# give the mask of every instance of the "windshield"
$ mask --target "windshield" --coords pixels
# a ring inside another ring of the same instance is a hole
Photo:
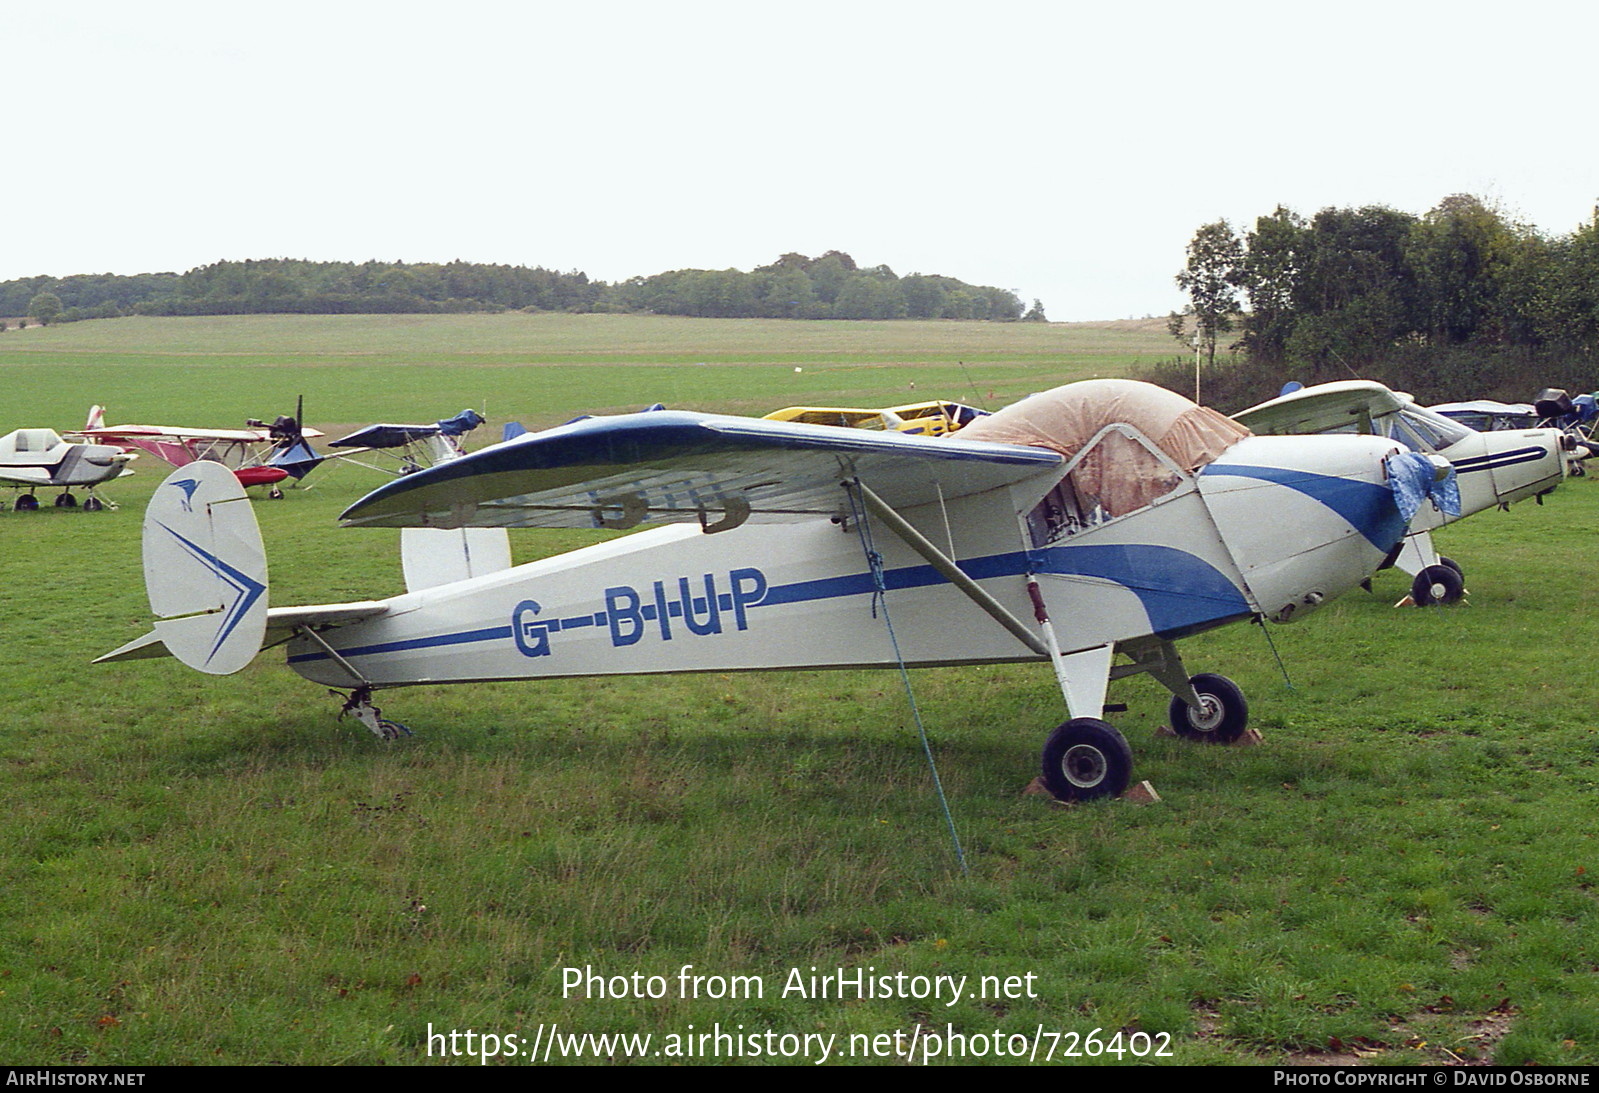
[[[1386,435],[1414,450],[1441,452],[1473,434],[1471,429],[1442,415],[1418,406],[1408,406],[1389,419]]]

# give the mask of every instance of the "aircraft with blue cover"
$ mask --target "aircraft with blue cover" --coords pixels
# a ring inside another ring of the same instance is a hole
[[[1042,392],[940,439],[676,410],[590,418],[518,437],[386,483],[345,510],[346,527],[401,527],[405,592],[384,600],[297,607],[269,607],[265,556],[252,514],[232,476],[192,465],[156,490],[145,519],[145,572],[156,629],[101,658],[102,662],[171,655],[206,673],[237,672],[265,646],[285,643],[289,666],[309,680],[350,690],[345,708],[381,737],[404,732],[371,702],[377,691],[409,685],[650,673],[952,665],[1038,660],[1051,665],[1069,714],[1043,747],[1043,782],[1062,800],[1117,795],[1129,784],[1133,758],[1124,737],[1103,719],[1110,681],[1146,671],[1170,690],[1174,728],[1195,740],[1236,740],[1249,717],[1243,693],[1222,675],[1187,674],[1176,641],[1242,619],[1296,620],[1369,578],[1398,545],[1415,510],[1450,475],[1448,465],[1376,436],[1258,437],[1219,414],[1150,384],[1100,379]],[[512,566],[507,528],[641,529],[555,558]]]
[[[484,423],[485,417],[468,407],[455,416],[425,425],[383,423],[370,425],[330,442],[328,447],[340,450],[339,455],[348,461],[401,475],[406,475],[465,454],[461,438]],[[358,458],[369,453],[391,456],[391,465],[375,465]]]
[[[1432,409],[1417,406],[1411,396],[1370,380],[1345,380],[1296,389],[1232,416],[1258,434],[1289,435],[1371,434],[1393,440],[1411,450],[1448,460],[1457,473],[1458,489],[1421,506],[1410,523],[1409,532],[1392,564],[1413,578],[1409,602],[1422,606],[1457,602],[1465,592],[1463,571],[1456,562],[1437,553],[1430,533],[1442,525],[1492,507],[1503,508],[1531,496],[1541,502],[1571,471],[1580,455],[1570,436],[1555,428],[1525,428],[1483,433]]]

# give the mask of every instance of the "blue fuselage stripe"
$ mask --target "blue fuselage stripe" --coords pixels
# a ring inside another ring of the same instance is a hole
[[[1203,628],[1206,624],[1251,614],[1249,603],[1224,573],[1196,556],[1174,548],[1145,545],[1082,545],[978,557],[961,563],[962,571],[976,580],[1033,573],[1104,580],[1126,587],[1142,603],[1156,635],[1167,637]],[[871,594],[876,590],[871,574],[865,572],[771,586],[755,607],[789,605]],[[513,638],[511,626],[500,626],[442,635],[372,644],[339,650],[345,658]],[[947,581],[933,566],[924,564],[886,570],[885,585],[891,590],[931,587]],[[560,620],[558,629],[607,625],[604,611]],[[326,659],[326,653],[310,652],[289,657],[290,664]]]
[[[1460,460],[1453,463],[1457,472],[1462,474],[1511,466],[1540,460],[1550,453],[1542,447],[1533,447]]]
[[[1362,535],[1378,550],[1386,552],[1403,536],[1407,525],[1397,506],[1391,489],[1383,485],[1335,476],[1269,466],[1213,465],[1203,471],[1205,476],[1234,476],[1270,482],[1300,492],[1335,512]]]

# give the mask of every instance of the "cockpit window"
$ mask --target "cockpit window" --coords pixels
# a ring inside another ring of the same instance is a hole
[[[1415,450],[1426,452],[1439,452],[1452,446],[1470,435],[1470,430],[1459,423],[1420,407],[1409,406],[1390,418],[1386,432],[1387,436]]]
[[[1175,491],[1189,478],[1135,429],[1124,424],[1108,426],[1069,463],[1064,478],[1047,494],[1027,517],[1032,546],[1038,547],[1142,509]]]

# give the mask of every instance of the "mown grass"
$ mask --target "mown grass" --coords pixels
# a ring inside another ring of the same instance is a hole
[[[909,1030],[1170,1032],[1176,1062],[1248,1064],[1367,1050],[1383,1062],[1599,1063],[1595,735],[1590,666],[1599,596],[1586,578],[1599,526],[1599,488],[1570,481],[1545,504],[1474,518],[1440,537],[1467,571],[1470,605],[1439,611],[1393,610],[1405,583],[1395,574],[1272,636],[1293,684],[1286,687],[1260,629],[1241,625],[1184,643],[1190,668],[1228,673],[1249,693],[1263,746],[1206,749],[1158,735],[1167,697],[1147,678],[1113,686],[1139,767],[1164,800],[1064,808],[1020,793],[1063,703],[1038,665],[912,673],[971,869],[958,870],[894,673],[729,674],[388,691],[384,710],[418,732],[392,746],[335,717],[338,703],[267,655],[239,676],[212,680],[163,661],[88,668],[87,661],[145,629],[137,556],[139,507],[161,474],[145,467],[112,491],[123,511],[0,513],[0,671],[9,715],[0,753],[8,835],[0,844],[0,1058],[24,1063],[426,1063],[428,1027],[530,1035],[543,1022],[574,1032],[707,1030],[713,1025],[841,1035]],[[337,531],[332,517],[378,477],[343,467],[279,503],[258,502],[279,604],[386,595],[400,586],[393,533]],[[946,394],[916,366],[838,364],[796,374],[782,367],[571,367],[570,388],[541,382],[561,368],[532,371],[550,415],[656,400],[645,381],[675,376],[714,409],[739,408],[812,373],[869,403],[897,399],[914,373],[918,395]],[[980,976],[1037,974],[1037,997],[960,1002],[780,998],[790,968]],[[140,417],[207,422],[218,390],[274,405],[257,372],[124,342],[104,352],[142,366],[172,401]],[[328,388],[328,399],[394,398],[392,418],[425,419],[456,407],[455,364],[385,364]],[[13,406],[77,409],[129,364],[71,368],[0,354]],[[642,1001],[562,997],[561,968],[666,975],[672,996]],[[676,974],[687,963],[700,974],[761,976],[765,998],[714,1001],[676,998]],[[998,361],[973,374],[978,386],[1033,381],[1048,371],[1038,362]],[[515,547],[523,559],[578,545],[586,534],[524,532]],[[300,378],[328,370],[292,359],[293,332],[279,328],[276,370]]]
[[[918,400],[921,392],[999,405],[1032,391],[1094,374],[1120,374],[1170,355],[1171,339],[1138,323],[1107,324],[794,322],[596,315],[505,315],[134,318],[12,330],[0,334],[0,377],[22,383],[33,420],[77,424],[92,400],[110,406],[109,420],[176,423],[174,414],[208,414],[212,426],[288,407],[303,393],[312,424],[436,417],[472,403],[500,421],[517,417],[542,424],[576,412],[637,408],[657,401],[754,413],[796,401]]]

